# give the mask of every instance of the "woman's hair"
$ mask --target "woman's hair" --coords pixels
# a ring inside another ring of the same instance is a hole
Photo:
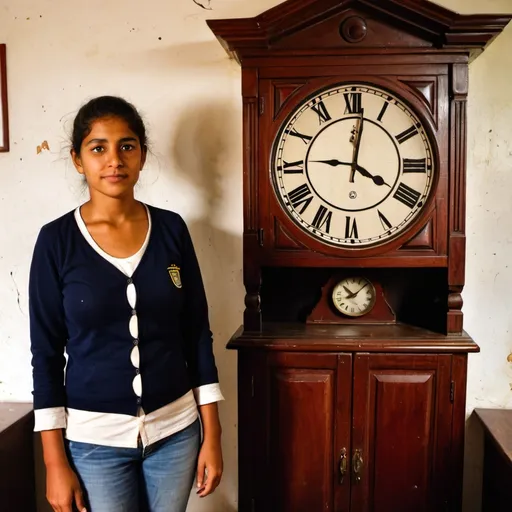
[[[122,98],[113,96],[100,96],[89,101],[81,107],[75,118],[73,125],[73,129],[71,141],[72,147],[76,154],[80,155],[81,146],[84,139],[88,136],[91,131],[93,123],[100,118],[111,117],[117,117],[123,119],[137,136],[142,147],[146,147],[146,132],[143,120],[134,106]]]

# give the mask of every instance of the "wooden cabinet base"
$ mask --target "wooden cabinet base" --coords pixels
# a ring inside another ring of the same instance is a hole
[[[299,335],[284,331],[278,337],[272,329],[253,334],[247,333],[234,337],[229,346],[238,350],[239,374],[239,430],[240,512],[412,512],[459,511],[461,495],[465,389],[467,352],[479,350],[467,335],[446,338],[444,347],[425,351],[429,341],[427,332],[415,342],[405,336],[390,341],[384,336],[365,345],[363,327],[359,339],[339,326],[331,330],[332,340],[307,339],[308,327]],[[402,342],[403,351],[396,349]],[[344,350],[334,348],[344,344]]]

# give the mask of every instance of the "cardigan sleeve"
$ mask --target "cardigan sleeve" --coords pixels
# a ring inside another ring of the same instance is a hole
[[[212,338],[209,322],[207,301],[199,265],[190,235],[187,227],[183,221],[182,242],[182,260],[181,277],[184,295],[183,333],[184,339],[184,350],[192,387],[196,388],[210,384],[218,383],[218,374],[213,353]]]
[[[65,322],[62,291],[58,268],[57,251],[58,242],[53,233],[45,226],[40,232],[36,242],[30,270],[29,285],[29,306],[31,347],[32,357],[34,410],[65,406],[64,370],[65,366],[65,360],[64,351],[68,336]]]

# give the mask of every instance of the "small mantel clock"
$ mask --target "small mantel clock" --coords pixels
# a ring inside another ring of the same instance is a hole
[[[244,324],[227,346],[238,350],[240,512],[278,512],[460,510],[464,435],[467,354],[479,349],[463,329],[462,298],[465,264],[466,107],[469,65],[512,19],[510,15],[461,15],[426,0],[289,0],[252,19],[209,20],[210,27],[228,53],[242,65],[244,152],[244,282],[246,289]]]

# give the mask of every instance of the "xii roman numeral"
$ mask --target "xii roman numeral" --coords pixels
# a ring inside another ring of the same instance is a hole
[[[396,136],[396,138],[399,144],[401,144],[405,142],[419,133],[418,129],[422,126],[418,124],[412,126],[408,129]]]
[[[417,203],[421,195],[420,193],[408,186],[401,182],[398,188],[393,197],[405,205],[412,209]]]
[[[362,110],[362,93],[344,93],[344,97],[346,105],[344,114],[349,114],[360,113]]]
[[[278,166],[277,170],[279,171],[277,172],[283,172],[284,169],[284,174],[303,174],[304,170],[304,161],[289,162],[283,161],[283,166]]]
[[[313,199],[311,190],[310,190],[308,184],[304,184],[291,191],[288,195],[290,202],[294,209],[298,210],[299,205],[303,207],[299,212],[300,215],[302,215],[309,205]]]
[[[314,100],[314,105],[311,106],[311,109],[318,114],[320,124],[330,121],[332,119],[325,105],[322,100]]]
[[[403,159],[403,173],[426,173],[427,167],[426,158],[421,159]]]
[[[320,230],[323,229],[326,233],[330,233],[330,228],[332,216],[332,211],[329,211],[326,207],[322,205],[317,212],[314,219],[312,224],[315,228]]]
[[[292,136],[299,138],[307,145],[312,139],[314,137],[306,135],[299,132],[294,128],[293,129],[286,132],[287,133]]]
[[[357,225],[356,219],[352,219],[350,216],[346,216],[346,221],[345,238],[347,239],[351,238],[352,239],[357,239],[359,238]]]

